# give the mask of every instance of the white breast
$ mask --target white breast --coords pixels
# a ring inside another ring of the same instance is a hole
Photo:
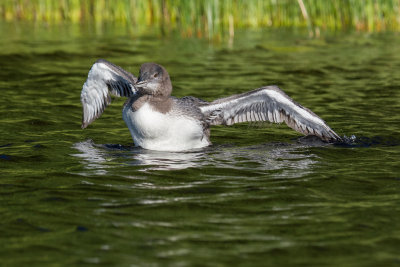
[[[204,136],[202,127],[199,121],[186,116],[180,116],[172,115],[169,113],[164,114],[153,110],[149,104],[145,103],[140,109],[134,112],[131,108],[130,104],[126,105],[123,110],[123,118],[129,129],[136,145],[147,149],[163,151],[179,151],[208,146],[210,144],[207,137]]]

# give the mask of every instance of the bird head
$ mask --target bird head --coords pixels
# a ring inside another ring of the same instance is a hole
[[[165,68],[155,63],[145,63],[141,65],[139,77],[135,85],[136,88],[143,94],[158,96],[169,96],[172,91],[172,86],[169,75]]]

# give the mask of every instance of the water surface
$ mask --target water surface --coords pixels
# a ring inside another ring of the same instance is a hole
[[[400,35],[391,33],[371,35],[356,33],[328,34],[316,39],[309,39],[307,33],[284,30],[239,32],[232,42],[211,43],[205,40],[183,39],[174,34],[164,37],[152,33],[138,35],[113,26],[97,29],[63,25],[54,27],[0,24],[0,88],[2,95],[0,99],[0,203],[1,225],[0,230],[1,262],[5,265],[47,264],[76,265],[85,264],[126,266],[267,265],[400,266],[400,170],[399,166],[400,150]],[[340,145],[328,145],[309,138],[304,138],[284,125],[248,124],[212,128],[212,146],[204,149],[178,153],[156,152],[134,147],[128,130],[120,116],[124,99],[115,99],[102,116],[85,130],[80,129],[81,118],[80,91],[91,65],[97,58],[105,58],[136,74],[142,62],[156,62],[165,66],[171,75],[175,96],[191,95],[209,100],[276,83],[290,96],[322,117],[341,136],[353,136],[353,141]]]

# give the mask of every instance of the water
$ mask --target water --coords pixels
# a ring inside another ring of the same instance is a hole
[[[211,43],[205,40],[181,39],[178,34],[162,37],[152,33],[137,35],[120,27],[82,28],[75,26],[38,26],[1,24],[0,45],[0,111],[1,117],[0,138],[0,258],[3,265],[87,265],[118,266],[267,265],[400,266],[400,170],[399,166],[400,150],[400,35],[392,33],[371,35],[360,33],[327,34],[317,39],[308,38],[307,33],[282,30],[238,32],[233,42]],[[346,144],[327,145],[310,138],[304,138],[284,125],[256,124],[212,128],[212,146],[201,150],[178,153],[156,152],[134,147],[128,130],[120,116],[124,99],[116,99],[100,118],[85,130],[80,129],[81,118],[80,91],[92,63],[99,58],[105,58],[136,74],[141,63],[152,61],[165,65],[172,78],[175,96],[191,95],[209,100],[271,84],[278,84],[293,98],[318,114],[341,136],[348,135]]]

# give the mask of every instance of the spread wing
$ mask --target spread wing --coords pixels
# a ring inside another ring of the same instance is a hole
[[[206,117],[211,125],[221,125],[219,124],[229,125],[242,122],[263,121],[267,121],[277,123],[285,122],[291,128],[305,135],[315,135],[326,141],[337,141],[342,140],[323,120],[310,110],[302,106],[294,101],[288,96],[277,86],[267,86],[249,92],[215,100],[208,105],[199,107]]]
[[[135,76],[119,67],[103,59],[99,59],[94,63],[89,72],[88,77],[82,88],[81,95],[81,101],[83,108],[82,128],[86,128],[93,121],[101,116],[106,106],[111,103],[111,95],[119,97],[129,97],[134,95],[137,91],[134,85],[138,79]]]

